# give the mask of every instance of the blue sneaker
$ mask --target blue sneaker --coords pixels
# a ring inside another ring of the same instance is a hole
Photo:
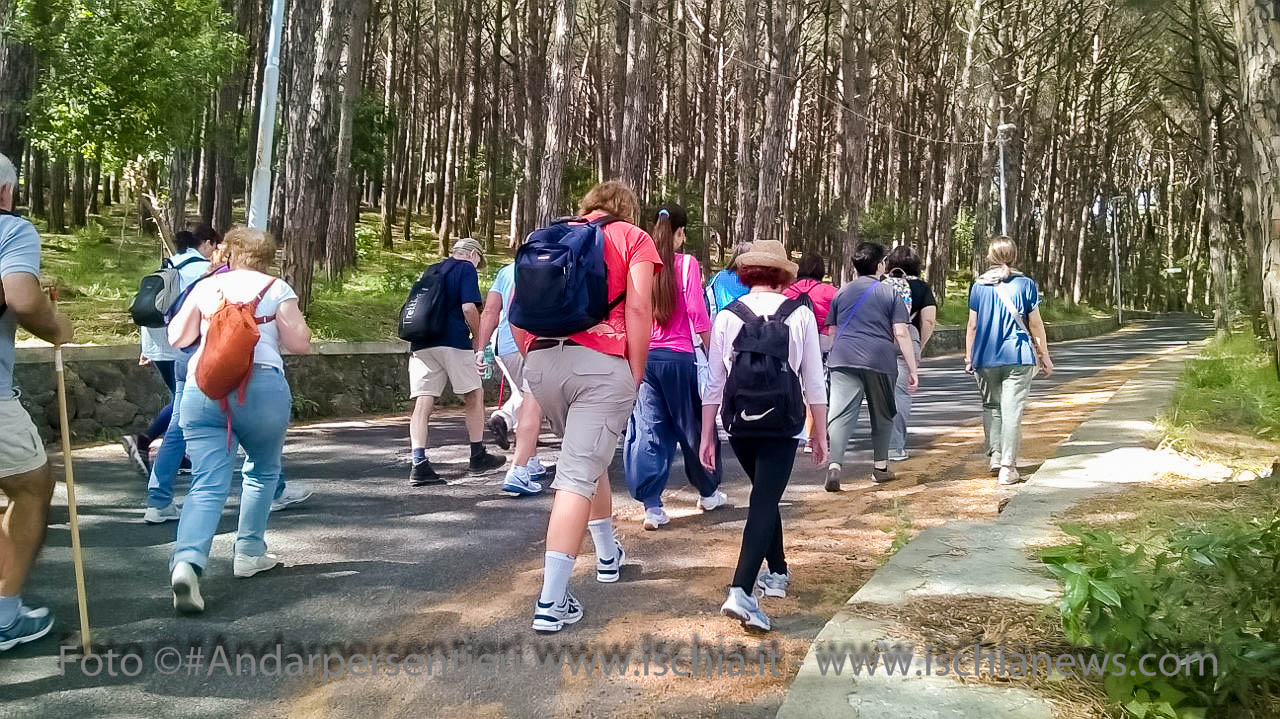
[[[37,640],[48,634],[52,628],[55,621],[46,608],[31,609],[27,607],[22,607],[14,622],[6,627],[0,628],[0,651],[6,651],[19,645]]]
[[[530,470],[526,467],[513,466],[507,471],[501,490],[519,495],[532,495],[540,493],[542,489],[541,484],[532,480]]]
[[[540,632],[559,632],[565,625],[577,623],[584,616],[581,606],[570,593],[566,593],[565,598],[559,603],[549,603],[537,602],[532,628]]]

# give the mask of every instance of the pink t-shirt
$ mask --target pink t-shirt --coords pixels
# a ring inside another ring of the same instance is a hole
[[[784,296],[792,299],[797,298],[802,294],[807,294],[813,304],[819,328],[825,328],[832,302],[837,293],[837,289],[832,285],[808,278],[798,280],[783,291]]]
[[[711,324],[703,298],[702,276],[697,260],[691,255],[677,253],[674,258],[674,277],[677,289],[677,301],[675,310],[666,326],[659,326],[655,320],[650,349],[664,349],[691,354],[694,350],[693,332],[702,333],[711,331]]]

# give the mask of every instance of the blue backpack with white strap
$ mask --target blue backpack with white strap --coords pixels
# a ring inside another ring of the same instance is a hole
[[[515,288],[510,308],[510,324],[539,337],[562,338],[587,330],[602,322],[623,299],[625,292],[610,300],[608,293],[604,228],[617,218],[603,216],[591,221],[577,217],[562,218],[531,233],[515,255]]]

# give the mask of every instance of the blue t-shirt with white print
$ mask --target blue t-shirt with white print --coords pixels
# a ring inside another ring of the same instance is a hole
[[[29,221],[11,213],[0,213],[0,279],[13,274],[24,273],[34,275],[38,280],[40,272],[40,238],[35,228]],[[0,318],[0,399],[13,397],[12,377],[14,368],[17,321],[15,313],[6,308]]]

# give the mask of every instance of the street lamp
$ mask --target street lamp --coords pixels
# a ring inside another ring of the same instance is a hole
[[[247,223],[249,228],[265,230],[268,223],[271,188],[273,147],[278,90],[280,49],[284,14],[284,0],[273,0],[271,22],[263,78],[255,166],[251,183]]]

